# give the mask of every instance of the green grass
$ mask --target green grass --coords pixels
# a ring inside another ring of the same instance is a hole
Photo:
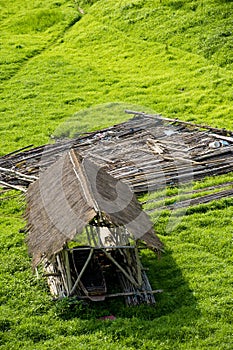
[[[0,139],[1,155],[32,143],[36,146],[48,142],[51,136],[68,137],[117,123],[127,119],[124,108],[136,109],[147,112],[160,113],[164,116],[233,129],[232,76],[233,59],[232,54],[232,1],[214,0],[199,1],[143,0],[55,1],[1,0],[1,11],[0,64],[1,68]],[[232,224],[233,202],[230,198],[190,208],[183,212],[161,212],[152,216],[158,234],[165,245],[164,252],[159,260],[149,251],[142,251],[143,264],[150,269],[148,273],[153,288],[165,291],[156,297],[157,303],[155,307],[126,308],[122,299],[93,305],[83,305],[72,299],[54,303],[51,299],[45,283],[32,274],[23,230],[25,223],[22,217],[25,207],[24,199],[13,191],[0,196],[17,196],[1,201],[0,263],[0,348],[5,350],[20,349],[172,349],[232,349]],[[225,176],[205,179],[202,183],[195,183],[191,188],[200,189],[233,180],[231,174]],[[141,200],[153,199],[159,196],[176,195],[180,198],[189,189],[181,187],[150,195]],[[116,321],[100,321],[99,316],[114,314]],[[84,16],[78,10],[79,6],[85,11]]]
[[[210,194],[218,193],[218,192],[232,188],[232,185],[228,183],[232,182],[232,172],[224,175],[213,177],[205,177],[202,181],[196,182],[191,182],[187,184],[181,184],[177,187],[167,187],[152,193],[148,193],[139,198],[145,210],[155,210],[155,212],[157,208],[176,203],[186,200],[201,197]],[[214,186],[222,186],[215,188],[208,188]]]
[[[218,28],[220,19],[225,15],[229,16],[232,4],[228,2],[223,4],[217,1],[215,5],[216,15],[214,20],[206,15],[206,11],[212,11],[213,3],[207,0],[206,5],[198,6],[199,11],[191,11],[186,3],[183,10],[173,8],[176,2],[142,1],[98,1],[92,6],[83,5],[86,12],[83,18],[71,1],[49,3],[36,1],[34,5],[26,4],[26,14],[20,0],[11,5],[7,4],[3,11],[2,30],[1,38],[3,47],[1,58],[3,89],[1,97],[1,154],[33,141],[37,145],[47,141],[49,136],[58,125],[76,112],[102,103],[117,102],[135,104],[163,115],[232,129],[232,75],[231,66],[227,65],[223,66],[199,53],[198,46],[199,38],[209,25]],[[185,14],[194,16],[196,23],[194,27],[199,34],[187,39],[179,34],[182,29],[185,36],[188,29],[182,28]],[[175,46],[161,35],[175,26],[170,20],[176,18],[177,33],[171,35],[179,41]],[[130,27],[127,17],[137,16],[138,11],[150,14],[149,18],[142,19]],[[205,18],[205,25],[198,22],[198,18]],[[224,21],[227,26],[230,22],[228,16]],[[231,43],[232,35],[225,38]],[[163,31],[157,23],[163,23]],[[143,31],[147,33],[147,41],[144,37]],[[42,20],[42,28],[37,27]],[[184,46],[188,41],[190,48]],[[23,17],[24,25],[20,25]],[[190,1],[190,6],[196,1]],[[161,37],[154,36],[160,33]]]

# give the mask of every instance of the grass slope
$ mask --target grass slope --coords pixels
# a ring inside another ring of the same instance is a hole
[[[38,1],[24,3],[19,0],[11,4],[3,0],[2,23],[2,32],[1,39],[3,47],[1,58],[2,75],[1,116],[1,150],[2,154],[8,151],[32,142],[36,145],[47,141],[49,136],[62,121],[76,112],[91,106],[108,102],[121,102],[137,104],[167,116],[210,124],[214,126],[232,128],[232,65],[214,60],[214,52],[209,59],[199,50],[200,36],[209,29],[211,35],[210,27],[218,28],[221,21],[229,28],[232,2],[208,1],[203,2],[189,1],[96,1],[93,6],[82,5],[86,13],[83,17],[71,1],[50,2]],[[225,42],[215,47],[215,55],[232,43],[232,35],[225,37]],[[186,27],[190,16],[190,25],[194,33],[186,38],[191,29]],[[205,14],[214,9],[215,17],[210,17]],[[190,7],[196,4],[197,8],[194,12]],[[228,56],[232,56],[232,50],[228,50]],[[102,124],[94,123],[96,128]],[[171,27],[176,32],[171,33]],[[206,44],[211,52],[211,46]]]
[[[1,155],[32,143],[36,145],[48,142],[50,134],[67,130],[67,118],[76,119],[80,130],[89,130],[109,125],[126,119],[121,106],[138,105],[145,111],[153,111],[168,116],[233,129],[232,78],[232,1],[214,0],[199,1],[141,0],[57,1],[29,0],[9,2],[1,0],[1,98],[0,113]],[[25,203],[22,196],[12,192],[0,195],[12,198],[1,201],[0,262],[0,348],[5,349],[164,349],[231,349],[232,325],[232,200],[228,199],[189,209],[180,221],[176,214],[161,213],[159,217],[153,217],[156,229],[165,244],[165,252],[160,260],[156,259],[151,252],[144,252],[142,257],[145,265],[150,268],[149,275],[153,288],[162,288],[165,292],[157,297],[157,305],[154,309],[146,306],[128,309],[121,300],[98,304],[91,308],[68,299],[57,303],[52,302],[44,284],[32,275],[23,232],[19,231],[25,224],[22,218]],[[114,322],[98,320],[99,316],[114,313],[117,318]],[[221,183],[221,179],[207,179],[205,183],[209,186],[216,182]],[[168,229],[176,218],[179,222],[172,231]],[[78,7],[82,8],[86,14],[79,13]],[[202,184],[196,184],[194,188],[201,188]],[[105,108],[94,106],[104,104]]]

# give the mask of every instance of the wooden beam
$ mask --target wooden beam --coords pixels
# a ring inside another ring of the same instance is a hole
[[[65,289],[66,289],[66,293],[68,294],[69,292],[69,288],[67,282],[66,272],[64,268],[63,269],[63,265],[59,254],[57,255],[56,256],[56,257],[58,265],[58,269],[60,270],[61,274]]]
[[[21,191],[25,193],[27,192],[27,189],[24,188],[20,186],[16,186],[5,182],[4,181],[0,181],[0,186],[1,184],[4,188],[5,187]]]
[[[104,250],[104,249],[111,250],[115,250],[120,248],[127,249],[135,249],[135,246],[131,245],[127,246],[121,245],[123,246],[117,245],[115,246],[104,246],[100,248],[100,247],[78,247],[70,248],[66,248],[64,249],[68,251],[77,250],[90,250],[90,248],[92,248],[94,250],[101,250],[99,249]]]
[[[72,289],[72,279],[71,277],[70,266],[68,252],[67,250],[64,250],[62,253],[64,257],[65,266],[66,270],[67,279],[69,291]]]
[[[134,280],[134,278],[129,275],[116,260],[105,250],[102,251],[105,253],[105,254],[109,259],[110,260],[114,263],[125,276],[134,286],[139,287],[140,287],[138,283]]]
[[[38,179],[38,177],[36,176],[27,175],[14,170],[1,167],[0,168],[0,172],[17,175],[18,176],[23,180],[33,182],[33,181]]]
[[[91,259],[94,249],[92,248],[91,247],[89,255],[82,269],[79,274],[79,275],[70,292],[69,295],[70,297],[74,292],[75,290],[78,285],[78,283],[79,283],[82,276],[85,271],[86,268],[88,264]]]
[[[142,276],[141,263],[140,261],[137,246],[135,249],[135,256],[137,264],[137,276],[138,282],[141,287],[142,284]]]
[[[143,290],[135,292],[131,292],[119,293],[108,294],[104,295],[106,299],[107,298],[111,298],[125,296],[133,296],[135,295],[148,293],[149,294],[158,294],[163,292],[164,291],[160,289],[158,290]],[[76,298],[81,299],[89,299],[89,296],[79,296]]]

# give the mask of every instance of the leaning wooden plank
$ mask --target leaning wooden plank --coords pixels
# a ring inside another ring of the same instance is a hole
[[[88,229],[88,226],[86,226],[85,229],[86,232],[89,245],[90,247],[92,245],[91,240],[90,233]]]
[[[72,281],[70,269],[70,264],[69,260],[68,251],[66,250],[65,249],[62,253],[64,258],[65,268],[66,270],[67,280],[69,291],[73,290],[72,289]]]
[[[141,264],[138,252],[138,250],[139,249],[135,248],[135,256],[136,260],[137,272],[137,276],[138,282],[141,287],[142,284],[142,275]]]
[[[113,247],[109,246],[104,246],[102,248],[101,246],[101,250],[105,249],[109,250],[118,248],[121,249],[135,249],[135,246],[131,245],[127,246],[129,245],[122,246],[118,245],[114,245]],[[65,248],[65,250],[70,251],[75,251],[82,250],[80,251],[86,250],[90,250],[90,247],[76,247],[72,248]],[[95,246],[96,247],[91,247],[95,250],[99,250],[100,248]]]
[[[26,193],[27,191],[27,189],[21,186],[19,186],[13,185],[3,181],[0,181],[0,185],[4,186],[2,187],[7,187],[13,189],[21,191]]]
[[[93,229],[95,228],[91,225],[89,225],[90,231],[90,235],[93,241],[95,247],[96,245],[97,247],[96,233],[96,229]]]
[[[81,271],[80,271],[79,275],[72,288],[70,292],[69,291],[69,296],[72,296],[80,281],[82,276],[86,269],[89,262],[90,262],[94,249],[92,248],[91,247],[89,255]]]
[[[112,254],[109,254],[106,250],[102,250],[109,259],[110,260],[115,264],[124,275],[134,286],[139,287],[138,283],[134,280],[134,278],[129,275],[111,255]]]

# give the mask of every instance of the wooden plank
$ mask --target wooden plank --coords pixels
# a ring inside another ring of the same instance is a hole
[[[142,294],[146,293],[151,294],[158,294],[163,293],[163,290],[161,289],[157,289],[159,290],[143,290],[139,291],[139,290],[132,292],[115,293],[109,294],[104,294],[105,298],[112,298],[119,297],[124,296],[122,297],[129,296],[133,296]],[[89,297],[87,296],[78,296],[78,299],[89,299]]]
[[[227,141],[231,143],[233,143],[233,137],[229,137],[213,133],[212,133],[209,135],[219,139]]]
[[[123,246],[119,245],[114,246],[116,245],[112,246],[104,246],[106,247],[102,246],[101,248],[99,247],[94,246],[86,247],[80,247],[68,248],[64,248],[69,251],[76,250],[90,250],[90,248],[92,248],[97,251],[101,249],[102,250],[104,249],[109,250],[122,249],[120,248],[125,249],[135,249],[135,246],[131,245],[130,246],[126,245],[128,246],[121,245]]]
[[[24,174],[24,173],[19,172],[12,169],[9,169],[0,167],[0,172],[6,173],[8,174],[12,174],[17,176],[21,178],[21,179],[26,181],[33,182],[39,178],[34,176]]]
[[[0,181],[0,185],[4,186],[2,187],[7,187],[13,189],[21,191],[26,193],[27,191],[27,189],[21,186],[12,185],[12,184],[2,181]]]
[[[58,267],[62,277],[63,283],[64,286],[67,294],[69,294],[69,288],[67,282],[67,277],[66,272],[63,265],[63,260],[62,262],[61,258],[59,254],[57,256],[56,254],[57,264],[58,262]]]
[[[70,266],[68,252],[67,250],[63,250],[62,253],[64,257],[65,271],[66,269],[67,280],[69,291],[73,290],[72,289],[72,279],[71,277]]]
[[[79,274],[77,279],[74,284],[71,290],[68,295],[71,296],[72,296],[80,281],[82,276],[86,269],[89,262],[90,262],[94,249],[92,248],[91,247],[89,255],[82,269]]]

